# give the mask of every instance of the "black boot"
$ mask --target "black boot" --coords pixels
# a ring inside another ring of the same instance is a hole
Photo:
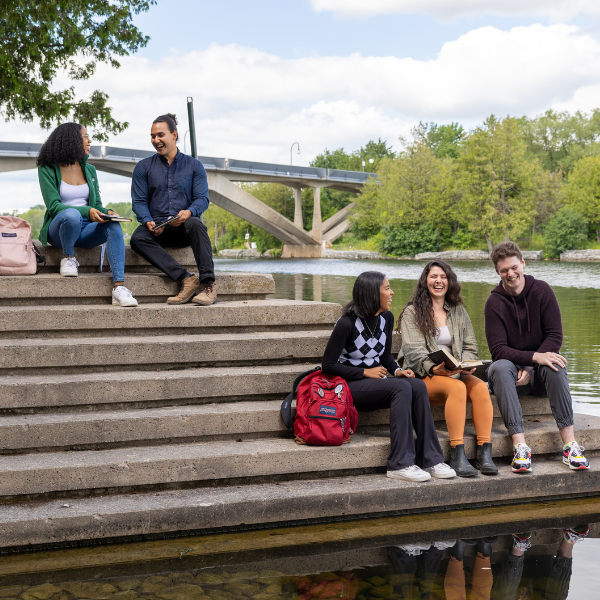
[[[492,553],[492,546],[498,539],[497,535],[492,537],[488,537],[477,539],[477,553],[484,557],[490,557]]]
[[[498,474],[498,469],[493,462],[491,454],[492,443],[486,443],[477,446],[476,457],[474,461],[474,465],[482,474],[489,475],[493,475]]]
[[[472,466],[466,458],[464,450],[464,444],[461,444],[451,448],[451,458],[449,464],[456,472],[459,477],[473,477],[478,475],[478,471]]]
[[[450,555],[459,561],[463,561],[465,551],[468,546],[473,546],[477,544],[477,540],[471,539],[458,539],[453,547],[450,551]]]

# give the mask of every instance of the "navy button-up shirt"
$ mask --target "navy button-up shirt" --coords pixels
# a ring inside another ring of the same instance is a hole
[[[140,223],[144,224],[150,221],[160,222],[171,216],[175,216],[182,210],[191,210],[192,216],[199,217],[209,207],[209,193],[206,172],[200,161],[182,153],[178,150],[174,161],[169,165],[166,159],[158,153],[139,162],[133,171],[131,192],[132,196],[132,209]]]

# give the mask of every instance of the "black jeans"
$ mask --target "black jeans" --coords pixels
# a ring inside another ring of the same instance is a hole
[[[524,421],[519,396],[530,394],[539,397],[548,396],[552,412],[559,429],[573,425],[573,414],[572,403],[566,369],[560,367],[555,371],[547,366],[535,366],[531,381],[528,385],[516,387],[519,366],[507,360],[503,359],[492,363],[488,371],[488,380],[490,389],[495,396],[504,422],[509,434],[524,433]]]
[[[361,380],[348,382],[356,409],[366,412],[390,407],[390,427],[391,451],[388,460],[388,470],[399,470],[414,464],[422,468],[430,467],[445,461],[438,439],[429,403],[427,388],[421,379],[391,377],[384,379],[373,379],[365,378]],[[416,433],[416,444],[413,434],[413,426]]]
[[[133,250],[155,267],[163,272],[175,281],[185,276],[187,270],[174,259],[164,248],[182,248],[191,246],[199,271],[199,278],[201,282],[215,281],[214,266],[212,255],[212,245],[205,226],[199,218],[191,217],[178,227],[166,226],[161,236],[154,236],[145,225],[139,226],[132,235],[130,244]]]

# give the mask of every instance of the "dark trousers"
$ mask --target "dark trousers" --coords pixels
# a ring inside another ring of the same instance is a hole
[[[414,464],[422,468],[430,467],[444,461],[431,411],[426,387],[422,380],[416,379],[390,377],[385,379],[373,379],[365,378],[361,380],[348,382],[357,411],[369,411],[390,408],[390,427],[391,451],[388,460],[388,470],[399,470]],[[416,433],[416,444],[413,433],[413,426]]]
[[[491,391],[495,396],[504,422],[510,436],[524,431],[524,421],[519,396],[530,394],[539,397],[548,397],[553,415],[557,424],[560,429],[574,424],[572,403],[566,369],[560,367],[555,371],[547,366],[535,366],[531,381],[528,385],[516,387],[516,381],[520,367],[505,359],[493,362],[488,371],[488,380]]]
[[[393,592],[397,597],[407,600],[429,600],[443,556],[444,551],[431,546],[430,549],[417,556],[408,555],[401,547],[388,547],[387,552],[394,573]]]
[[[212,245],[205,226],[199,218],[191,217],[178,227],[166,226],[161,235],[155,237],[144,224],[139,226],[132,235],[130,243],[133,250],[155,267],[163,272],[176,282],[187,274],[187,270],[174,259],[165,249],[169,247],[174,248],[192,247],[199,273],[200,282],[215,281],[214,266],[212,255]]]

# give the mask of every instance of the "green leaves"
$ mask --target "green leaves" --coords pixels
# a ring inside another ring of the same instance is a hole
[[[5,0],[0,18],[0,113],[6,120],[19,119],[30,121],[37,117],[43,127],[48,128],[54,123],[69,117],[87,127],[94,127],[93,136],[100,141],[107,140],[108,134],[120,134],[129,124],[116,121],[107,105],[108,96],[98,89],[86,99],[77,99],[73,87],[56,91],[51,88],[58,71],[65,70],[71,80],[82,80],[91,77],[100,61],[116,67],[120,66],[115,57],[127,55],[146,45],[149,39],[133,25],[133,15],[147,10],[157,0],[39,0],[33,3],[22,0]]]

